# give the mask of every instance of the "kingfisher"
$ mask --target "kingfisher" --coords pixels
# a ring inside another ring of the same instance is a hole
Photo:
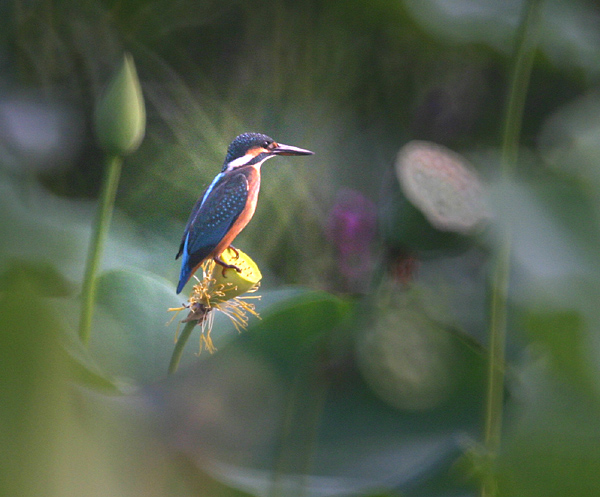
[[[194,273],[204,261],[211,258],[225,270],[230,268],[240,272],[239,268],[232,264],[225,263],[221,258],[222,253],[229,247],[236,251],[231,245],[236,236],[240,233],[253,217],[256,208],[261,178],[261,166],[267,160],[278,155],[289,156],[313,155],[312,151],[276,142],[268,136],[260,133],[245,133],[236,137],[229,145],[221,171],[213,180],[196,203],[187,222],[176,259],[182,256],[182,265],[177,291],[178,295]]]

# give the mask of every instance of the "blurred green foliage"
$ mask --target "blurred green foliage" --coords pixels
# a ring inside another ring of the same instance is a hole
[[[599,491],[600,379],[600,205],[599,146],[600,11],[594,1],[544,0],[541,38],[526,101],[519,163],[512,181],[498,180],[500,132],[521,1],[479,0],[320,0],[123,0],[14,0],[0,4],[0,437],[0,493],[8,495],[122,496],[347,495],[465,496],[477,494],[477,479],[489,471],[496,477],[500,494],[532,497],[597,495]],[[306,161],[265,165],[257,215],[235,242],[257,262],[264,276],[257,318],[241,336],[223,316],[217,317],[212,335],[219,352],[196,356],[195,331],[176,375],[166,376],[177,326],[166,309],[182,304],[174,290],[179,269],[174,258],[188,213],[197,197],[220,169],[229,141],[244,131],[257,131],[316,152]],[[102,265],[92,336],[88,349],[77,338],[81,285],[104,159],[92,136],[93,105],[126,51],[134,57],[147,109],[147,133],[138,151],[126,158]],[[393,168],[398,150],[412,139],[434,141],[464,155],[484,180],[493,221],[477,232],[459,233],[437,229],[404,195]],[[510,226],[512,247],[505,419],[501,452],[491,461],[479,449],[484,398],[489,258]],[[335,209],[344,189],[370,200]],[[377,230],[357,225],[370,222],[359,210],[375,202]],[[365,265],[360,278],[350,280],[342,261]]]

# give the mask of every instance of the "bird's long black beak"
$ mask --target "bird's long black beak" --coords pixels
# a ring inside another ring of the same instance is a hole
[[[293,146],[278,143],[276,147],[272,151],[273,154],[278,155],[291,156],[308,155],[312,155],[315,153],[308,150]]]

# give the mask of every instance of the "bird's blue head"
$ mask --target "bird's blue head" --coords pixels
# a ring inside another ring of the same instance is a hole
[[[312,155],[313,152],[301,148],[277,143],[273,139],[266,135],[258,133],[244,133],[236,137],[231,143],[228,148],[222,171],[232,170],[236,168],[251,165],[259,165],[266,160],[277,155]]]

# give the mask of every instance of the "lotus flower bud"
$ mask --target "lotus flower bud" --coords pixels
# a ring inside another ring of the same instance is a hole
[[[95,112],[95,130],[98,142],[105,152],[115,155],[124,155],[134,152],[139,146],[145,134],[146,116],[144,102],[140,84],[133,59],[130,54],[125,54],[122,63],[108,85],[97,104]]]

